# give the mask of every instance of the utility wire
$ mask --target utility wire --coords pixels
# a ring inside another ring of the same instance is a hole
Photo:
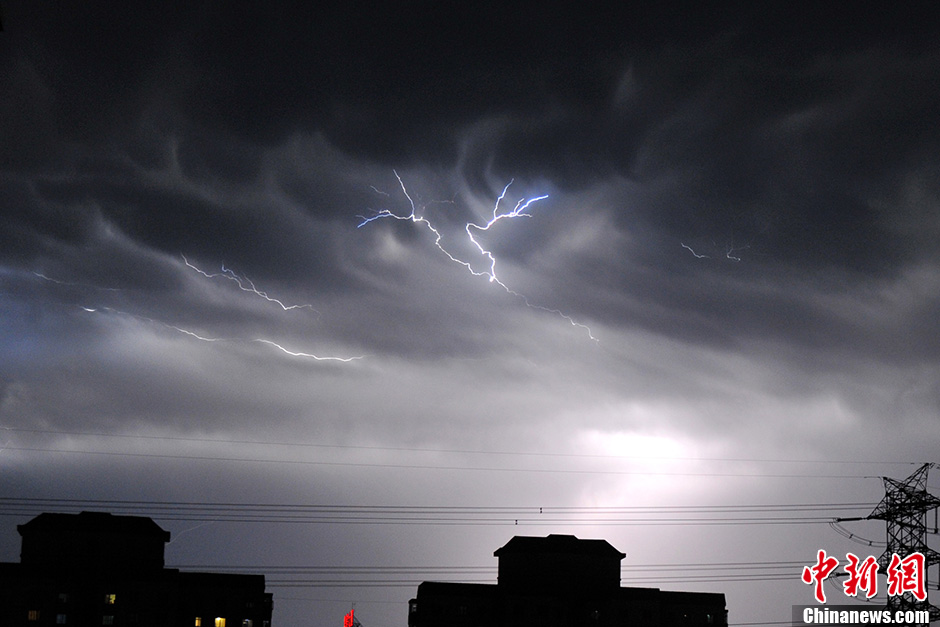
[[[222,462],[235,462],[265,464],[310,465],[316,466],[419,470],[432,470],[537,473],[564,474],[588,474],[642,476],[732,477],[788,478],[811,479],[867,479],[880,477],[853,475],[769,473],[745,472],[671,472],[636,470],[575,469],[567,468],[524,468],[477,466],[462,466],[427,464],[408,464],[330,461],[219,456],[146,453],[82,450],[36,447],[6,446],[4,450],[29,452],[135,458]]]
[[[584,526],[615,525],[619,526],[660,525],[688,526],[735,525],[830,524],[836,511],[871,511],[872,503],[783,504],[602,507],[582,506],[451,506],[286,504],[282,503],[198,503],[192,502],[22,498],[0,497],[0,516],[23,516],[47,511],[70,512],[101,510],[125,514],[145,515],[165,521],[326,524],[410,525],[563,525]]]

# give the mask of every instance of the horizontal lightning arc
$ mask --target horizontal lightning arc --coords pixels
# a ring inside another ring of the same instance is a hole
[[[83,306],[79,307],[84,311],[90,313],[99,313],[114,314],[131,318],[141,321],[160,326],[194,338],[204,342],[218,342],[233,341],[226,338],[219,338],[207,337],[190,330],[176,326],[148,317],[119,310],[109,307],[102,307],[94,308]]]
[[[78,305],[79,309],[86,313],[122,316],[168,329],[206,343],[228,342],[233,343],[258,342],[274,346],[284,353],[293,357],[312,359],[318,361],[336,361],[346,363],[362,359],[366,356],[345,357],[316,355],[311,353],[292,351],[273,341],[261,338],[250,340],[236,338],[212,337],[150,317],[101,305],[96,306]],[[241,290],[252,293],[270,302],[276,303],[285,311],[303,308],[313,309],[311,305],[286,305],[281,301],[271,297],[259,289],[248,279],[223,266],[222,273],[207,273],[190,262],[185,256],[181,255],[186,266],[209,279],[220,277],[235,281]],[[31,273],[44,281],[67,286],[77,286],[100,290],[119,291],[119,288],[105,288],[52,278],[39,272]]]
[[[72,287],[79,287],[103,291],[119,292],[122,288],[110,287],[105,287],[69,281],[61,280],[49,277],[42,273],[33,271],[32,274],[46,281],[60,285]]]
[[[185,255],[181,255],[185,265],[207,278],[212,279],[219,277],[235,282],[240,290],[254,294],[269,302],[277,304],[285,311],[308,308],[316,312],[310,304],[290,305],[285,305],[281,300],[269,296],[265,291],[259,290],[251,280],[247,277],[240,276],[232,270],[223,265],[220,273],[209,273],[204,271],[193,264],[187,259]]]
[[[273,341],[259,338],[252,341],[272,346],[285,353],[293,357],[310,358],[319,361],[338,361],[346,363],[358,360],[364,359],[364,356],[348,357],[337,357],[333,356],[327,357],[308,353],[292,351]]]
[[[82,311],[93,313],[102,313],[115,314],[161,326],[201,341],[209,343],[222,342],[235,343],[239,342],[244,343],[249,341],[234,338],[226,338],[208,337],[197,333],[191,330],[169,324],[147,317],[125,312],[108,307],[92,308],[81,306]],[[295,357],[312,359],[318,361],[337,361],[346,363],[362,359],[366,356],[343,357],[329,356],[322,356],[309,353],[292,351],[273,341],[261,338],[257,338],[250,341],[271,345],[288,355]]]

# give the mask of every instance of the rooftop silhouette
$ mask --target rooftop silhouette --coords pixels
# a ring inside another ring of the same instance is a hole
[[[727,614],[724,594],[662,591],[656,588],[620,587],[620,562],[626,556],[604,540],[580,539],[572,535],[550,535],[546,537],[515,537],[493,553],[498,560],[498,584],[474,584],[426,582],[419,585],[416,599],[410,601],[408,627],[496,627],[512,625],[516,627],[610,627],[642,624],[649,627],[681,625],[727,627]]]
[[[265,577],[260,575],[183,572],[164,567],[164,549],[171,535],[148,517],[119,516],[101,512],[82,512],[78,514],[45,513],[16,528],[22,537],[20,563],[0,563],[0,626],[40,627],[46,625],[151,625],[155,627],[271,627],[272,595],[265,592]]]

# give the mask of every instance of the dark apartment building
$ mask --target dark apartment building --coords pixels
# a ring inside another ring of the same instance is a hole
[[[727,627],[727,615],[724,594],[664,591],[654,588],[620,587],[620,562],[626,556],[604,540],[583,540],[571,535],[550,535],[546,537],[515,537],[493,554],[498,558],[498,584],[476,584],[425,582],[419,585],[416,599],[410,600],[408,622],[409,627],[577,627],[581,626],[600,627],[642,626],[647,627]]]
[[[164,567],[164,549],[171,536],[150,518],[92,512],[76,514],[42,514],[16,528],[22,537],[20,563],[0,563],[0,627],[39,627],[51,625],[137,627],[271,627],[272,595],[266,592],[264,575],[185,572]]]

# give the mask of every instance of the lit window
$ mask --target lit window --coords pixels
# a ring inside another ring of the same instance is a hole
[[[215,627],[225,627],[226,623],[226,619],[223,617],[216,617],[214,623],[215,623]]]
[[[105,596],[104,603],[108,605],[114,605],[116,601],[116,594],[106,594]]]
[[[28,613],[28,620],[31,621],[38,621],[40,613],[39,610],[29,610]]]
[[[67,622],[67,618],[66,614],[57,614],[56,619],[56,624],[66,624]]]
[[[195,627],[201,627],[202,624],[201,617],[196,616],[198,617],[195,617],[194,626]]]
[[[102,618],[102,625],[113,625],[114,623],[114,616],[112,615],[104,615]]]

